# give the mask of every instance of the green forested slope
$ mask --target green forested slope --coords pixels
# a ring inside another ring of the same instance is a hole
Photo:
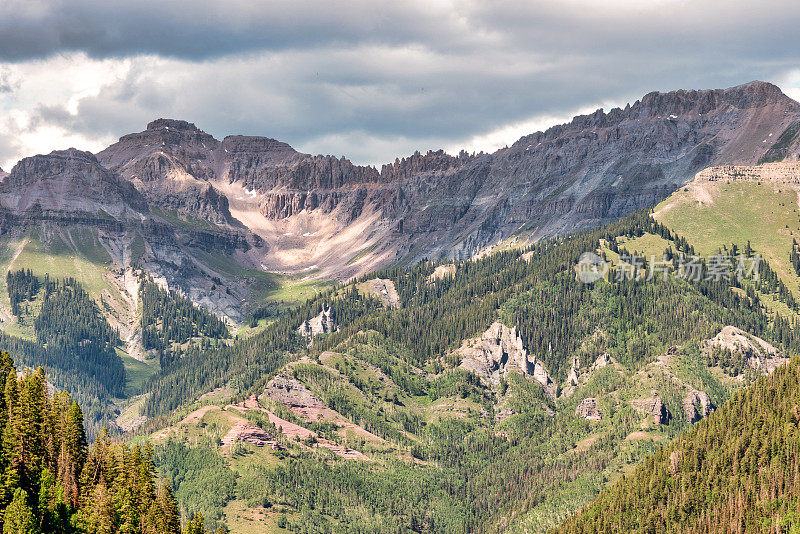
[[[152,450],[111,443],[106,433],[101,433],[92,447],[88,447],[81,409],[66,392],[49,394],[43,368],[18,376],[8,353],[2,352],[0,356],[0,374],[3,378],[4,391],[0,398],[0,519],[4,533],[69,533],[148,532],[155,534],[180,533],[178,510],[170,488],[153,476]]]
[[[173,343],[182,344],[196,337],[203,337],[219,339],[229,338],[230,334],[227,326],[223,320],[195,304],[190,300],[174,291],[168,291],[161,288],[147,277],[140,282],[139,291],[140,324],[143,348],[147,350],[156,349],[160,355],[160,367],[169,367],[179,349],[173,349]]]
[[[51,381],[58,387],[70,391],[81,405],[87,418],[87,430],[95,436],[103,426],[111,427],[114,413],[112,397],[122,397],[126,381],[125,368],[115,349],[120,343],[119,334],[111,326],[96,303],[74,278],[52,279],[47,275],[40,278],[27,271],[20,270],[7,274],[7,288],[9,297],[22,316],[18,319],[32,323],[34,340],[0,332],[0,345],[10,352],[19,367],[46,367]]]
[[[279,371],[290,375],[335,411],[384,441],[378,443],[342,437],[320,422],[304,420],[276,402],[266,405],[284,418],[366,453],[372,461],[362,463],[313,452],[301,444],[287,442],[288,451],[257,456],[261,461],[231,458],[231,465],[246,464],[235,479],[236,497],[255,509],[267,506],[265,515],[299,532],[396,531],[461,532],[539,531],[557,523],[689,426],[682,403],[688,391],[703,390],[719,406],[743,383],[711,362],[703,343],[728,324],[765,339],[788,352],[797,351],[800,327],[789,320],[776,320],[761,298],[789,299],[764,262],[760,283],[705,279],[690,282],[672,274],[652,280],[604,280],[588,285],[576,280],[574,267],[583,251],[603,250],[610,258],[625,250],[616,243],[633,242],[644,235],[659,235],[674,258],[694,253],[690,245],[642,212],[603,228],[536,244],[528,252],[509,250],[455,265],[455,276],[430,280],[437,263],[427,261],[410,268],[393,268],[371,275],[392,281],[400,296],[401,308],[387,308],[356,290],[356,282],[337,287],[282,315],[259,333],[225,347],[191,350],[148,385],[147,415],[155,416],[151,425],[166,421],[170,412],[221,386],[230,386],[235,400],[263,391],[264,384]],[[575,355],[590,364],[603,353],[616,363],[594,372],[570,393],[551,398],[537,382],[514,374],[494,388],[461,367],[457,347],[498,320],[517,329],[531,354],[543,361],[560,393]],[[325,302],[334,308],[338,331],[316,337],[311,345],[296,332],[301,322],[318,314]],[[163,466],[188,494],[203,493],[186,475],[190,467],[174,460],[174,445],[168,445]],[[185,446],[199,446],[213,452],[223,431],[199,428],[200,439],[183,428]],[[636,406],[657,394],[671,417],[657,425]],[[598,422],[576,416],[576,407],[586,398],[595,399],[604,417]],[[221,503],[194,501],[220,521]],[[251,410],[247,416],[271,433],[280,433]],[[217,489],[221,496],[231,491],[229,482]]]
[[[677,438],[673,443],[644,460],[631,476],[620,481],[585,509],[562,525],[557,531],[567,533],[592,532],[800,532],[800,380],[800,359],[795,358],[791,363],[736,394],[720,409]]]

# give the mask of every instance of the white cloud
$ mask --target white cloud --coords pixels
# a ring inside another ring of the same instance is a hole
[[[388,3],[360,0],[346,5],[300,0],[290,3],[223,3],[199,0],[188,9],[180,2],[146,0],[113,7],[98,0],[27,2],[13,0],[0,4],[0,86],[0,163],[4,168],[21,156],[69,146],[95,150],[158,117],[187,119],[217,137],[237,133],[275,137],[307,152],[343,154],[357,162],[379,164],[419,149],[491,151],[533,131],[569,120],[574,113],[594,110],[599,102],[622,105],[652,90],[725,87],[757,79],[778,82],[791,96],[800,97],[800,6],[793,2],[776,1],[767,9],[754,10],[751,3],[737,0],[690,3],[683,0],[591,2],[587,0],[548,2],[442,0],[434,2]]]
[[[114,139],[113,136],[77,132],[55,124],[49,124],[41,120],[37,111],[41,106],[61,106],[67,114],[77,113],[79,104],[83,99],[95,96],[107,85],[125,75],[130,66],[130,60],[91,60],[83,54],[71,54],[19,64],[0,64],[0,72],[5,72],[13,85],[10,91],[0,93],[0,137],[11,138],[15,141],[0,154],[0,167],[9,170],[20,157],[72,147],[94,151],[98,150]]]

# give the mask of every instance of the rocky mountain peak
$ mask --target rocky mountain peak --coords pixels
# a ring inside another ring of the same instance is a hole
[[[119,170],[153,154],[168,153],[180,159],[196,161],[207,158],[210,152],[217,148],[220,143],[211,135],[199,129],[193,124],[183,120],[167,119],[162,118],[150,122],[145,131],[124,135],[117,142],[97,154],[98,160],[109,169]]]
[[[15,165],[10,174],[0,185],[0,197],[5,205],[18,210],[24,210],[38,202],[42,209],[55,211],[70,210],[92,212],[102,209],[107,213],[118,214],[123,212],[126,206],[138,211],[148,211],[145,200],[128,181],[121,179],[114,173],[103,167],[92,153],[71,148],[66,150],[54,151],[46,155],[38,155],[22,159]]]
[[[283,165],[311,156],[305,154],[301,154],[288,144],[271,138],[258,136],[231,135],[224,138],[222,142],[223,156],[226,161],[233,162],[236,168],[256,166],[261,167]]]
[[[665,93],[653,92],[644,96],[641,101],[636,103],[631,110],[634,115],[641,117],[679,116],[691,113],[696,115],[711,113],[717,111],[723,112],[733,108],[742,110],[750,108],[758,108],[777,104],[782,105],[794,111],[800,111],[800,107],[795,101],[784,95],[778,87],[769,83],[756,81],[724,89],[713,89],[697,91],[693,90],[689,91],[682,90]]]
[[[645,116],[657,117],[666,116],[678,116],[691,113],[695,115],[728,111],[732,108],[741,110],[765,107],[773,105],[781,105],[792,111],[800,111],[800,105],[782,93],[778,87],[770,83],[755,81],[725,89],[703,90],[678,90],[665,93],[657,92],[652,92],[644,96],[641,101],[636,103],[631,110],[633,114],[640,117]]]
[[[182,131],[189,131],[200,132],[196,125],[187,121],[174,119],[160,118],[147,124],[146,130],[171,129]]]
[[[46,155],[37,155],[21,159],[12,169],[8,184],[37,180],[60,175],[77,176],[88,174],[97,176],[109,180],[113,180],[113,175],[99,163],[97,159],[91,152],[83,151],[73,148],[63,150],[54,151]]]
[[[754,81],[725,89],[701,90],[678,90],[666,92],[653,91],[647,94],[632,105],[628,104],[625,108],[614,108],[606,113],[602,108],[590,114],[575,116],[570,123],[552,127],[544,132],[539,132],[524,137],[514,144],[525,143],[543,137],[557,137],[568,131],[614,127],[624,122],[634,120],[675,120],[679,119],[694,120],[701,119],[704,115],[729,112],[733,110],[746,110],[771,107],[775,106],[788,113],[800,113],[800,105],[782,92],[777,86],[767,82]]]
[[[386,164],[381,167],[381,176],[383,180],[406,178],[414,174],[433,172],[445,172],[454,169],[459,168],[472,159],[472,157],[463,151],[456,157],[450,155],[441,150],[429,151],[424,155],[417,151],[409,157],[398,158],[391,164]]]
[[[231,135],[223,138],[223,148],[230,153],[257,153],[270,152],[268,153],[281,152],[291,154],[299,153],[287,143],[271,138],[259,136]]]

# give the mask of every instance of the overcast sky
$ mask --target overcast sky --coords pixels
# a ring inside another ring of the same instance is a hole
[[[236,133],[275,137],[305,152],[344,155],[359,163],[383,163],[418,149],[493,150],[529,133],[600,107],[624,106],[652,90],[727,87],[756,79],[777,83],[790,96],[800,98],[800,5],[796,2],[641,0],[475,1],[341,2],[296,0],[275,2],[240,1],[100,0],[1,0],[0,5],[0,166],[7,170],[21,157],[71,146],[96,151],[158,117],[182,118],[219,138]]]

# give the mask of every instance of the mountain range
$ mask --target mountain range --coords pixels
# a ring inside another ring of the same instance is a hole
[[[800,105],[769,83],[754,82],[722,90],[654,92],[628,106],[576,117],[571,122],[526,136],[491,154],[416,153],[380,167],[356,165],[342,157],[304,154],[273,138],[234,135],[219,140],[185,120],[158,119],[97,153],[68,149],[22,159],[0,179],[0,341],[18,368],[45,366],[51,389],[67,389],[79,406],[86,430],[69,469],[82,470],[86,439],[97,439],[89,458],[105,458],[99,447],[143,456],[164,481],[155,501],[176,521],[237,532],[503,532],[669,530],[800,527],[798,503],[788,495],[798,484],[769,466],[798,466],[779,450],[797,451],[796,362],[786,365],[800,347]],[[82,499],[59,505],[63,520],[102,516],[119,528],[127,499],[104,505],[103,480],[64,477],[59,461],[57,482]],[[589,251],[604,270],[588,284],[580,276],[579,263]],[[728,258],[729,272],[711,277],[711,256]],[[149,444],[142,449],[110,448],[106,426],[115,440]],[[700,258],[700,278],[685,277],[687,258]],[[45,474],[24,482],[29,495],[39,495]],[[738,260],[752,266],[750,279],[731,275]],[[719,497],[734,486],[751,507]],[[779,390],[792,390],[774,410],[760,399],[777,397]],[[753,481],[765,469],[772,469],[768,491]],[[707,492],[688,488],[697,471]],[[54,403],[42,384],[32,398]],[[737,476],[724,479],[726,462],[737,465]],[[43,372],[18,383],[43,384]],[[15,494],[16,509],[28,501]]]
[[[0,228],[8,235],[44,221],[99,228],[116,267],[124,269],[137,259],[148,272],[194,298],[211,292],[211,277],[226,278],[193,257],[192,250],[223,250],[245,268],[344,280],[392,263],[411,264],[423,258],[465,259],[515,234],[533,240],[600,225],[662,200],[705,167],[718,164],[753,164],[766,159],[797,159],[800,106],[769,83],[755,82],[723,90],[654,92],[625,107],[575,117],[571,122],[526,136],[494,153],[448,155],[442,151],[413,154],[377,168],[357,165],[342,157],[301,154],[285,143],[264,137],[229,136],[220,141],[185,120],[159,119],[94,155],[73,149],[22,159],[0,183]],[[229,280],[233,296],[218,294],[206,304],[237,322],[245,316],[240,303],[248,298],[247,288]],[[138,234],[147,245],[141,259],[131,249]]]

